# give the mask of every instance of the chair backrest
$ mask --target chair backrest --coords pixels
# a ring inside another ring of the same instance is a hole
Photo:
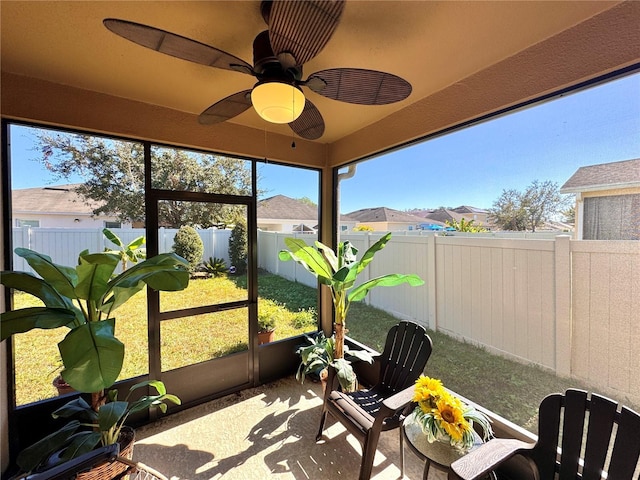
[[[385,346],[380,358],[381,367],[378,388],[394,393],[410,386],[420,375],[423,371],[432,351],[432,342],[424,327],[412,322],[402,321],[390,329],[387,335]]]
[[[631,479],[637,467],[640,454],[640,415],[625,407],[618,408],[617,403],[596,394],[588,395],[586,391],[570,389],[564,394],[553,394],[546,397],[542,402],[539,409],[539,439],[531,455],[537,466],[542,479],[554,478],[555,473],[559,473],[559,480],[574,480],[578,478],[585,480],[600,480],[603,472],[608,472],[608,478],[618,480]],[[561,456],[557,455],[559,445],[561,449]]]

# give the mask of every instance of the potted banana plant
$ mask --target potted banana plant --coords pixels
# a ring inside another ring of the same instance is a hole
[[[329,247],[318,241],[313,246],[308,244],[303,240],[295,238],[286,238],[285,243],[289,250],[280,250],[279,257],[281,261],[294,260],[317,278],[319,282],[330,290],[334,307],[334,320],[333,324],[335,335],[333,350],[333,362],[341,363],[344,358],[344,340],[346,328],[346,320],[351,302],[363,300],[371,289],[382,286],[390,287],[405,284],[412,286],[418,286],[425,283],[417,274],[388,274],[377,277],[356,285],[357,277],[371,262],[378,251],[382,250],[391,238],[391,231],[383,236],[369,248],[358,261],[357,257],[358,249],[348,241],[340,242],[335,252]]]
[[[1,341],[12,335],[38,329],[68,328],[68,332],[58,347],[63,366],[61,373],[62,379],[78,392],[91,394],[90,409],[98,415],[109,398],[105,393],[117,380],[123,365],[125,346],[115,335],[115,320],[114,312],[147,285],[158,291],[176,291],[185,289],[189,283],[188,262],[174,253],[161,254],[137,263],[120,274],[114,273],[121,260],[120,255],[108,252],[90,253],[86,250],[80,253],[76,267],[57,265],[47,256],[26,248],[16,248],[16,254],[25,259],[38,276],[27,272],[11,271],[1,271],[0,283],[6,287],[30,294],[42,300],[45,306],[24,308],[0,313]],[[115,402],[115,406],[105,407],[110,419],[116,418],[113,409],[118,409],[123,404]],[[148,384],[157,388],[158,383]],[[165,397],[172,401],[174,397]]]

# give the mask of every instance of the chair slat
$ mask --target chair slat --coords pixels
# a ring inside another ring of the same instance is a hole
[[[634,472],[638,465],[638,461],[640,456],[640,415],[633,410],[623,407],[620,414],[618,429],[608,472],[608,478],[618,480],[631,480]]]
[[[585,416],[587,409],[587,392],[578,390],[567,390],[565,397],[564,420],[562,439],[562,450],[560,463],[559,480],[575,480],[579,465],[585,421]]]
[[[582,480],[600,480],[604,467],[616,416],[617,403],[609,399],[596,394],[592,394],[589,403],[589,416],[586,448],[585,448]]]
[[[563,403],[563,396],[560,394],[553,394],[546,397],[541,403],[539,409],[539,436],[538,441],[531,455],[534,459],[539,471],[541,479],[553,479],[556,471],[556,454],[557,450],[560,425],[561,411]]]

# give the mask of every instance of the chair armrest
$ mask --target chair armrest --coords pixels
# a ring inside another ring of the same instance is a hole
[[[415,385],[412,384],[404,389],[387,398],[383,402],[383,406],[393,412],[399,411],[411,403],[415,392]]]
[[[451,464],[451,470],[448,476],[449,480],[474,480],[480,478],[495,469],[506,460],[517,454],[531,450],[535,445],[515,439],[505,439],[501,438],[491,440]]]

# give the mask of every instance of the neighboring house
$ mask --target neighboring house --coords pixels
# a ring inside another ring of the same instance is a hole
[[[489,211],[480,208],[468,206],[460,206],[453,209],[440,208],[435,210],[425,212],[419,215],[430,221],[429,223],[438,225],[445,225],[449,222],[460,222],[463,218],[467,221],[474,221],[475,225],[482,226],[486,228],[490,228],[488,219]]]
[[[574,235],[576,239],[593,240],[640,240],[640,159],[633,159],[624,161],[580,167],[561,188],[560,192],[565,194],[572,193],[576,195]]]
[[[67,228],[92,228],[96,229],[130,227],[121,223],[116,217],[104,216],[94,216],[92,212],[99,205],[92,201],[88,201],[73,191],[77,184],[62,185],[12,190],[12,214],[14,227]]]
[[[283,195],[276,195],[257,202],[257,222],[258,228],[264,231],[270,231],[290,233],[297,232],[315,233],[317,229],[318,219],[318,207]]]
[[[357,221],[359,225],[365,225],[371,227],[375,231],[391,231],[414,230],[418,229],[420,224],[425,222],[423,218],[412,214],[384,207],[378,207],[374,208],[368,208],[355,211],[346,215],[350,218]]]

